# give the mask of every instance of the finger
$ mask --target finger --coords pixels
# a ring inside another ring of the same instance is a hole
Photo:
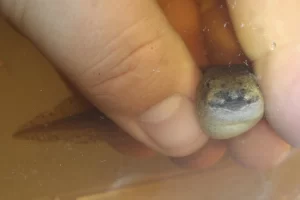
[[[26,12],[13,8],[22,8],[22,4],[13,4],[9,1],[2,0],[2,7],[9,19],[19,27],[78,87],[95,105],[127,132],[137,139],[153,149],[170,156],[182,156],[190,154],[203,146],[207,142],[207,137],[201,130],[197,120],[193,101],[195,89],[201,75],[184,43],[168,22],[155,1],[126,0],[122,1],[106,1],[98,4],[91,0],[87,1],[28,1],[26,5]],[[21,13],[26,13],[20,18],[16,17]]]
[[[275,166],[280,164],[288,155],[290,151],[290,146],[284,141],[268,126],[266,121],[261,121],[258,125],[246,133],[233,139],[229,140],[229,150],[234,158],[240,163],[247,167],[263,170],[269,169]]]
[[[199,66],[207,65],[208,61],[206,56],[208,51],[204,50],[203,40],[202,23],[200,16],[200,11],[194,0],[187,1],[175,0],[161,0],[157,2],[159,2],[167,18],[176,31],[177,31],[182,38],[194,59]],[[226,151],[226,147],[225,143],[220,141],[212,140],[202,148],[196,152],[192,154],[182,158],[176,158],[172,157],[171,160],[177,165],[184,168],[191,168],[202,169],[210,167],[217,163],[222,157]],[[184,18],[181,16],[189,16]]]
[[[156,154],[155,152],[143,144],[139,142],[133,138],[129,135],[121,131],[116,131],[114,132],[106,132],[101,133],[105,141],[108,144],[117,151],[122,154],[125,155],[131,156],[137,158],[147,158],[155,156]]]
[[[226,145],[224,141],[216,140],[210,140],[205,146],[196,152],[190,155],[184,157],[178,158],[171,158],[172,163],[173,162],[180,167],[184,168],[193,169],[206,169],[211,167],[214,165],[222,158],[226,151]]]
[[[218,0],[208,2],[203,0],[202,3],[206,3],[208,5],[201,4],[204,8],[202,11],[206,24],[205,25],[204,34],[208,41],[207,45],[211,50],[208,55],[212,63],[220,64],[237,63],[251,64],[242,52],[240,45],[235,36],[228,13],[226,1]],[[266,123],[260,123],[259,126],[253,128],[250,133],[245,134],[252,137],[252,133],[256,133],[247,147],[245,147],[239,143],[239,139],[245,137],[243,136],[239,137],[229,142],[232,155],[236,160],[246,166],[259,169],[271,167],[283,156],[288,149],[286,148],[287,144],[282,141],[274,134],[268,134],[270,129]],[[262,150],[259,141],[264,141],[266,134],[271,138],[265,144],[272,149],[276,149],[279,151],[274,151],[272,155],[270,152],[265,154],[261,157],[257,156],[260,150]],[[263,131],[269,131],[266,133]]]
[[[241,51],[240,45],[234,36],[234,33],[230,23],[229,22],[230,20],[227,11],[227,6],[225,1],[215,1],[210,7],[206,6],[206,11],[210,16],[207,17],[207,25],[209,29],[212,33],[206,32],[205,36],[210,40],[215,41],[219,41],[217,46],[214,51],[210,51],[216,54],[210,54],[212,62],[223,64],[234,62],[239,63],[251,64],[250,63]],[[267,134],[270,138],[268,142],[267,147],[269,145],[271,149],[277,149],[279,150],[272,153],[263,154],[265,157],[260,158],[256,156],[262,148],[259,148],[259,141],[265,141],[264,138],[266,133],[262,131],[266,131],[269,130],[266,123],[260,123],[259,126],[255,127],[250,131],[253,133],[257,133],[252,138],[254,142],[250,142],[247,148],[242,145],[238,145],[240,137],[229,142],[232,155],[239,162],[249,167],[258,168],[266,168],[272,166],[276,163],[275,160],[277,160],[288,150],[284,147],[288,146],[282,141],[280,142],[277,141],[279,140],[275,134]],[[210,48],[214,49],[213,42],[207,44]],[[222,56],[219,55],[218,52],[227,52],[221,54]],[[210,24],[214,24],[213,28],[208,25]],[[245,135],[252,135],[250,132]],[[214,32],[211,30],[215,30]]]
[[[199,21],[199,11],[198,11],[194,0],[187,1],[175,0],[158,0],[159,5],[163,9],[164,13],[172,26],[182,38],[194,59],[197,64],[201,66],[202,65],[207,64],[207,59],[205,53],[201,35],[201,31]],[[111,136],[108,136],[106,141],[115,149],[121,153],[136,157],[146,157],[153,156],[155,153],[145,146],[127,135],[121,135],[121,134],[117,136],[118,140],[114,139],[112,141]],[[215,151],[213,155],[215,155],[210,163],[213,165],[219,157],[221,153],[220,151],[221,148],[216,145],[218,144],[212,145],[209,143],[204,147],[204,151],[209,153],[204,157],[211,158],[211,151]],[[206,151],[208,145],[210,147],[210,151]],[[217,146],[216,150],[211,148]],[[204,155],[202,154],[201,159],[203,159]],[[187,18],[191,20],[182,20]],[[224,143],[220,146],[224,147]],[[186,16],[183,18],[180,16]]]
[[[198,0],[201,12],[201,18],[203,22],[201,25],[205,40],[205,44],[207,51],[207,55],[211,64],[221,64],[226,65],[236,63],[241,63],[250,64],[245,56],[242,51],[239,43],[234,33],[231,21],[228,12],[227,6],[225,0]]]
[[[202,19],[200,15],[200,11],[199,7],[194,0],[185,1],[177,0],[160,0],[158,1],[170,23],[181,37],[182,38],[198,66],[202,67],[208,64],[208,61],[206,56],[210,54],[204,46],[203,36],[203,32],[201,27],[203,27],[203,23]],[[212,166],[218,162],[222,157],[226,151],[226,147],[225,143],[220,141],[212,140],[202,148],[198,150],[194,153],[185,157],[180,158],[176,158],[172,157],[171,160],[176,164],[181,167],[186,168],[192,168],[201,169],[208,168]]]
[[[192,54],[200,66],[203,64],[207,64],[207,59],[202,59],[208,55],[210,59],[211,63],[221,63],[223,64],[239,62],[245,62],[245,57],[241,52],[241,50],[230,26],[229,21],[229,17],[225,6],[221,11],[218,9],[223,7],[220,1],[198,1],[199,4],[196,9],[195,1],[165,0],[159,0],[160,4],[166,14],[167,18],[176,30],[181,36]],[[189,168],[205,168],[214,165],[224,154],[226,150],[225,143],[213,140],[204,147],[191,155],[181,158],[170,158],[174,163],[182,167]],[[206,48],[204,52],[203,43],[199,42],[199,38],[203,42],[202,34],[206,35],[204,41],[211,41],[206,43]],[[191,15],[191,17],[187,20],[181,16]],[[199,16],[199,22],[195,21],[196,17],[194,16]],[[223,25],[228,25],[227,27]]]
[[[237,2],[233,0],[228,0],[230,11],[235,27],[238,36],[245,51],[250,58],[255,61],[255,67],[264,96],[266,104],[266,117],[270,124],[278,134],[291,144],[295,146],[300,146],[300,133],[299,135],[300,124],[298,120],[300,116],[300,108],[299,104],[300,94],[300,83],[298,75],[300,72],[300,61],[299,38],[300,32],[298,20],[300,16],[298,9],[298,1],[294,0],[287,0],[284,4],[280,2],[260,1],[256,0],[252,1],[245,1]]]
[[[172,26],[182,38],[198,66],[208,65],[208,59],[207,61],[206,53],[203,40],[203,36],[201,26],[202,22],[200,18],[200,13],[197,5],[195,1],[193,0],[181,1],[183,0],[158,0],[159,4],[162,8],[167,18]]]

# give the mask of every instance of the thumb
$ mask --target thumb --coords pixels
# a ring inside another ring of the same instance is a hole
[[[228,0],[230,10],[237,34],[246,53],[251,59],[255,61],[255,68],[264,94],[266,105],[266,116],[269,122],[279,135],[292,145],[300,146],[300,133],[299,135],[300,125],[299,121],[300,115],[300,81],[299,77],[300,73],[300,34],[299,21],[300,15],[298,7],[299,0],[288,0],[283,2],[263,0],[241,1],[237,2],[233,0]]]
[[[2,10],[10,20],[44,52],[96,106],[121,127],[135,138],[152,148],[169,156],[185,156],[197,150],[206,143],[207,137],[202,133],[197,120],[193,101],[195,88],[199,78],[199,73],[185,45],[169,24],[155,1],[126,0],[122,1],[117,0],[101,1],[100,5],[91,0],[85,1],[75,0],[71,2],[67,0],[53,1],[33,1],[19,0],[15,5],[9,0],[0,0]],[[26,11],[19,8],[24,8],[26,2]]]

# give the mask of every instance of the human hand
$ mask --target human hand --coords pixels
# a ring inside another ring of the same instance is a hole
[[[0,0],[0,8],[10,21],[40,49],[96,106],[133,137],[150,148],[171,157],[173,161],[181,165],[202,167],[211,165],[221,158],[227,146],[234,157],[240,162],[250,167],[267,168],[278,164],[289,153],[289,145],[279,138],[264,120],[247,133],[228,142],[211,140],[201,131],[194,109],[195,88],[201,77],[196,66],[219,63],[223,64],[245,62],[246,58],[242,54],[231,27],[225,3],[220,1],[170,0],[150,1],[127,0],[123,1],[80,1],[52,1]],[[290,143],[298,144],[300,140],[295,132],[298,128],[295,120],[297,116],[296,91],[296,59],[289,69],[284,71],[286,76],[281,76],[280,66],[292,61],[288,56],[296,57],[297,48],[292,49],[298,33],[292,20],[297,19],[296,2],[292,1],[283,8],[275,3],[269,4],[265,1],[245,1],[236,3],[228,1],[239,40],[250,59],[255,61],[255,66],[265,97],[267,109],[267,118],[276,131]],[[279,27],[270,26],[275,19],[280,21]],[[294,86],[289,85],[293,79]],[[160,4],[164,12],[159,9]],[[284,94],[289,91],[289,96]],[[260,2],[261,6],[256,6]]]

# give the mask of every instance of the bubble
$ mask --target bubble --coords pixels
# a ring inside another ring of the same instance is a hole
[[[234,9],[236,6],[236,1],[235,1],[231,4],[231,8]]]
[[[271,44],[271,48],[270,48],[272,51],[276,49],[277,44],[273,41]]]
[[[224,28],[226,28],[229,23],[230,22],[225,22],[224,24]]]
[[[73,147],[71,143],[67,142],[64,146],[64,148],[65,148],[69,151],[73,150]]]
[[[244,28],[245,26],[244,22],[243,24],[242,22],[240,25],[241,28]]]

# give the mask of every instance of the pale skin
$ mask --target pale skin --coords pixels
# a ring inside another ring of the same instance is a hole
[[[146,1],[134,0],[85,0],[55,0],[49,1],[27,0],[0,0],[0,10],[13,25],[36,45],[82,92],[92,102],[130,135],[148,147],[141,147],[140,153],[144,149],[156,151],[171,157],[174,162],[193,167],[208,167],[221,158],[227,148],[238,162],[250,167],[266,169],[276,166],[286,158],[290,150],[290,144],[300,146],[300,136],[297,132],[300,128],[299,118],[300,114],[299,104],[300,86],[298,76],[300,72],[299,50],[300,32],[297,24],[300,17],[296,0],[288,0],[283,2],[268,0],[247,0],[241,1],[227,0],[231,18],[228,17],[225,2],[221,1],[191,0],[187,1],[175,0]],[[242,49],[254,64],[265,101],[268,124],[264,119],[247,133],[228,142],[210,140],[202,131],[195,114],[195,91],[197,84],[202,78],[198,66],[210,64],[227,64],[231,62],[244,62],[245,58],[240,54]],[[236,32],[231,31],[231,19],[235,28]],[[236,42],[236,35],[241,47]]]

